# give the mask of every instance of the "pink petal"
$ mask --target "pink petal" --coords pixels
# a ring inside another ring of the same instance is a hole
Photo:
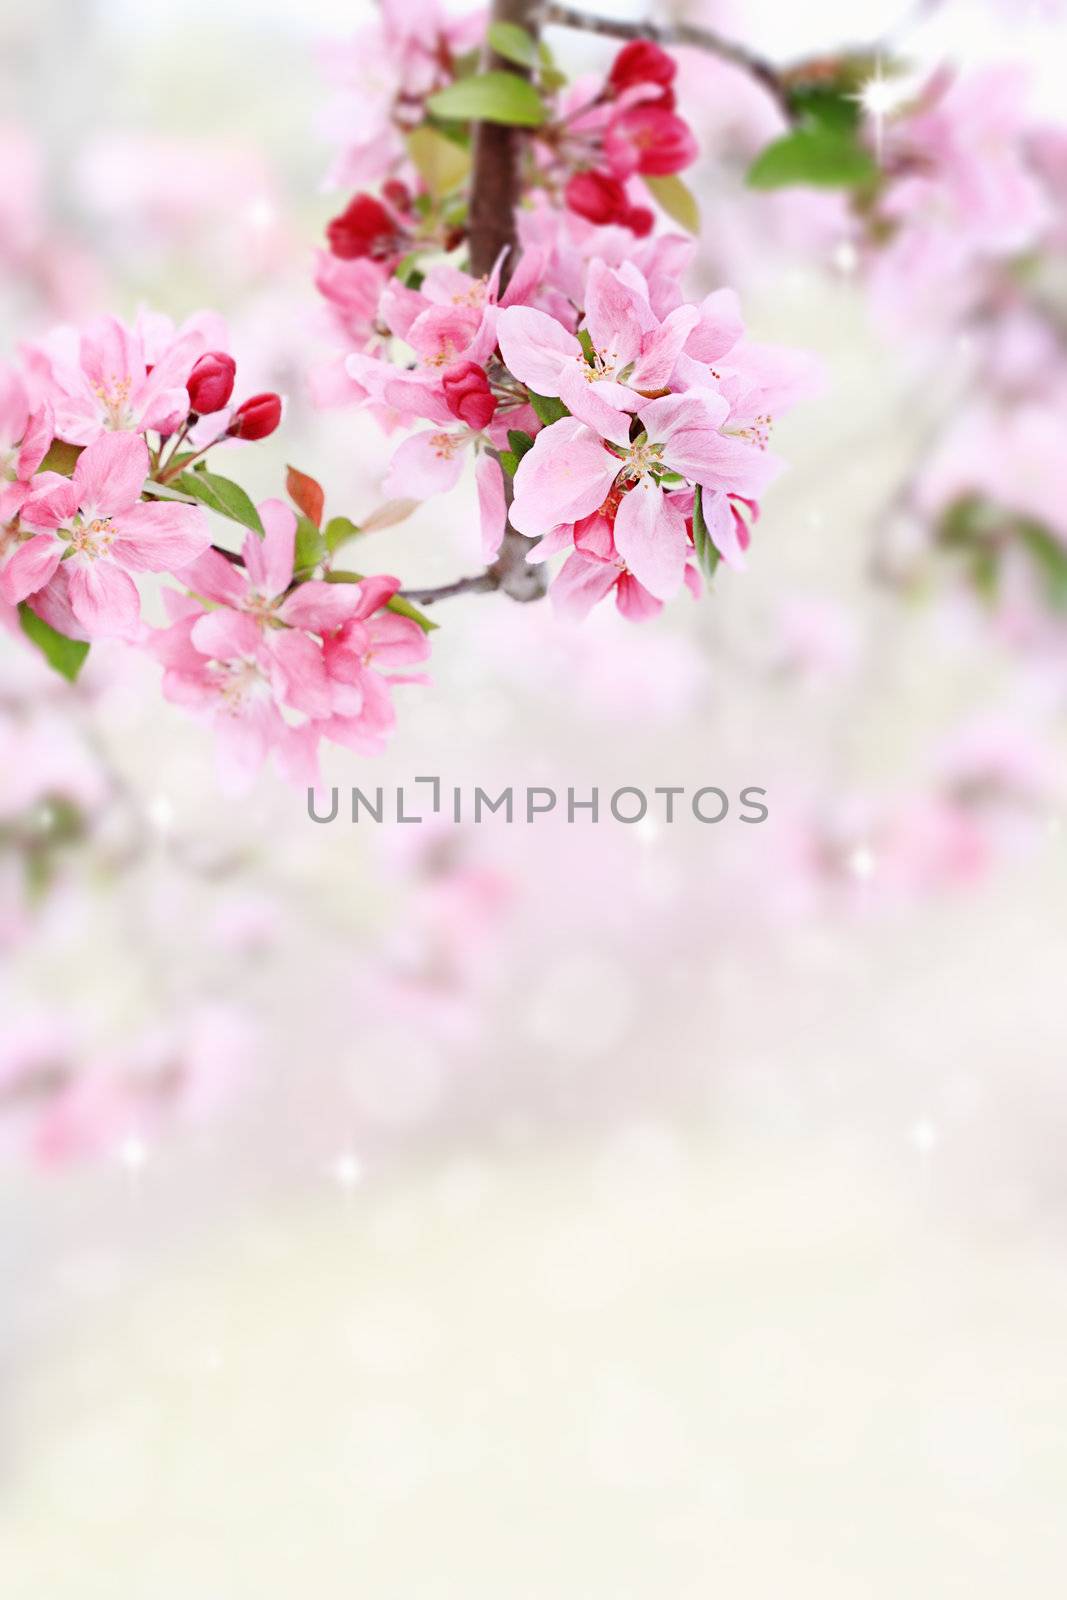
[[[359,603],[355,616],[360,619],[366,619],[388,603],[400,588],[400,580],[390,575],[372,575],[362,579],[357,588]]]
[[[107,515],[126,510],[139,501],[150,466],[147,445],[139,435],[124,432],[104,433],[83,451],[75,465],[72,480],[79,504],[84,510]]]
[[[684,305],[672,312],[657,330],[647,336],[640,356],[629,379],[631,386],[638,390],[652,390],[667,387],[679,357],[699,314],[696,307]]]
[[[12,557],[0,573],[0,595],[11,605],[15,605],[43,588],[58,567],[64,551],[64,545],[50,533],[40,533],[17,547]]]
[[[638,622],[652,619],[663,610],[663,602],[657,599],[630,574],[626,573],[620,576],[616,589],[616,605],[619,613],[631,621]]]
[[[21,519],[30,526],[54,530],[75,515],[78,508],[78,494],[72,483],[60,474],[52,472],[45,472],[37,475],[33,482],[37,486],[21,508]]]
[[[222,608],[205,614],[194,623],[190,637],[195,648],[205,656],[220,660],[257,655],[262,643],[261,630],[253,618],[245,613]]]
[[[684,521],[679,512],[665,499],[661,488],[644,476],[621,500],[614,526],[614,538],[617,551],[637,579],[651,594],[660,599],[673,598],[682,585],[688,547]]]
[[[277,694],[286,704],[313,717],[328,717],[332,709],[332,693],[321,647],[308,634],[295,630],[289,630],[273,637],[271,644],[271,657],[274,664],[273,678]]]
[[[135,631],[140,618],[140,603],[137,589],[130,577],[109,560],[80,560],[71,565],[69,582],[71,603],[75,615],[92,638],[129,636]]]
[[[284,600],[277,613],[280,618],[293,627],[306,628],[316,632],[333,631],[355,616],[360,610],[360,586],[331,583],[321,580],[310,580],[301,584]]]
[[[394,454],[383,484],[383,492],[388,496],[400,496],[422,500],[449,490],[458,482],[464,466],[460,435],[448,432],[423,432],[416,434],[403,442]]]
[[[268,499],[257,507],[264,527],[264,537],[250,532],[243,541],[242,552],[251,587],[262,596],[273,597],[283,594],[292,580],[297,520],[294,511],[278,499]]]
[[[37,472],[52,442],[54,435],[54,418],[51,405],[46,403],[29,418],[22,441],[17,462],[17,474],[20,479],[28,480]]]
[[[529,537],[542,536],[561,523],[571,523],[601,507],[621,467],[619,459],[606,450],[598,437],[575,417],[566,417],[544,429],[537,437],[533,448],[521,459],[515,479],[515,497],[511,512],[512,526]]]
[[[560,397],[573,415],[602,437],[623,447],[629,446],[631,417],[608,402],[608,394],[613,398],[620,396],[631,411],[639,401],[638,397],[621,386],[605,382],[589,382],[578,365],[573,363],[563,370],[560,380]],[[585,372],[592,373],[587,366]]]
[[[418,624],[411,619],[389,613],[384,613],[369,624],[372,654],[375,667],[401,666],[428,659],[431,649],[429,638]]]
[[[590,262],[586,290],[585,323],[595,350],[610,370],[617,371],[632,363],[640,354],[644,329],[652,319],[647,302],[647,289],[644,297],[601,260],[595,258]]]
[[[200,508],[174,503],[141,502],[114,517],[114,526],[117,537],[113,552],[114,558],[128,571],[179,572],[207,550],[211,537],[206,519]]]
[[[206,598],[235,607],[239,606],[249,594],[249,584],[246,574],[236,565],[215,549],[209,548],[182,571],[182,582],[189,588]]]
[[[686,394],[665,396],[642,404],[639,414],[651,442],[664,445],[663,457],[667,465],[691,481],[700,481],[700,471],[715,461],[720,428],[728,415],[728,403],[712,391],[694,391]]]
[[[511,306],[498,313],[497,334],[502,355],[507,368],[537,394],[558,397],[560,376],[565,366],[584,359],[579,341],[553,318],[540,311],[524,306]]]
[[[488,562],[496,557],[503,539],[507,517],[503,474],[498,462],[492,456],[483,453],[479,455],[476,466],[476,479],[481,531],[481,551],[483,559]]]
[[[549,530],[527,554],[526,559],[528,563],[536,564],[573,547],[573,525],[568,523],[559,525]]]
[[[736,292],[731,289],[720,289],[706,296],[699,309],[699,319],[685,342],[686,354],[705,364],[715,362],[727,354],[743,336],[744,328],[739,301]]]
[[[596,604],[608,594],[620,576],[619,569],[611,564],[575,552],[566,562],[552,584],[549,593],[555,608],[560,614],[576,620],[583,620]]]

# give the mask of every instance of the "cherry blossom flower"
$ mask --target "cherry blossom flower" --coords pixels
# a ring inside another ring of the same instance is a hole
[[[51,409],[47,404],[32,413],[25,384],[15,369],[0,364],[0,527],[15,517],[30,490],[31,481],[41,464],[53,439],[53,421]]]
[[[190,406],[185,383],[199,355],[219,346],[218,319],[192,319],[179,331],[166,319],[142,317],[133,329],[111,315],[96,320],[80,335],[68,328],[24,351],[31,389],[53,406],[56,436],[70,443],[86,446],[103,433],[116,431],[173,433],[187,418]]]
[[[0,592],[12,605],[46,588],[63,562],[72,612],[90,638],[112,635],[131,636],[140,618],[139,593],[129,573],[175,571],[186,566],[209,545],[210,536],[200,508],[171,502],[143,502],[141,496],[150,467],[145,441],[130,434],[104,434],[82,452],[69,479],[52,472],[40,473],[20,512],[28,534],[12,552],[0,576]]]

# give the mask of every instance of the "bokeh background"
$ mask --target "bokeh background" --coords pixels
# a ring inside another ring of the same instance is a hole
[[[768,498],[747,574],[641,628],[602,610],[580,628],[489,595],[451,602],[433,639],[433,686],[405,690],[391,752],[374,764],[335,750],[326,780],[342,786],[341,820],[316,827],[300,793],[268,775],[241,801],[219,792],[208,734],[161,700],[156,666],[120,646],[98,647],[76,688],[50,676],[18,638],[0,634],[0,1586],[6,1600],[327,1600],[363,1591],[379,1600],[658,1600],[1055,1595],[1067,1580],[1062,1494],[1067,1475],[1067,1238],[1062,621],[1024,627],[994,614],[923,543],[923,485],[940,438],[976,390],[975,334],[948,309],[923,327],[901,326],[864,280],[837,196],[746,194],[744,164],[774,130],[759,92],[733,74],[689,63],[705,231],[693,289],[736,284],[755,334],[818,351],[829,380],[775,435],[792,468]],[[309,259],[329,215],[329,45],[370,14],[365,0],[190,0],[178,10],[111,0],[43,0],[0,19],[0,342],[100,311],[223,309],[247,385],[287,391],[286,429],[248,459],[252,489],[273,494],[287,460],[328,484],[330,511],[358,517],[376,504],[389,446],[368,419],[310,408],[303,375],[324,334]],[[782,61],[866,38],[900,37],[917,62],[1026,62],[1036,117],[1060,115],[1066,23],[1051,6],[760,3],[705,12]],[[432,772],[458,785],[766,787],[769,822],[351,827],[343,794]],[[431,584],[477,565],[473,486],[468,481],[400,528],[368,537],[368,567]],[[603,63],[611,46],[559,34],[567,62]]]

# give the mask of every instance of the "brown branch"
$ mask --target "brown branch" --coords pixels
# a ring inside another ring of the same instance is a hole
[[[466,593],[486,592],[498,587],[488,570],[479,574],[459,579],[451,583],[439,586],[420,589],[401,589],[398,596],[419,606],[425,606]]]
[[[505,287],[513,267],[516,251],[516,214],[521,192],[521,157],[525,133],[519,128],[485,122],[475,125],[469,218],[470,269],[477,277],[489,274],[502,251],[507,251],[501,276],[501,288]],[[518,533],[508,522],[497,560],[485,575],[485,588],[499,589],[521,603],[542,598],[546,591],[546,576],[542,566],[532,566],[525,560],[533,541]],[[536,39],[541,28],[542,0],[492,0],[489,22],[519,25]],[[529,76],[523,68],[497,55],[487,45],[482,62],[484,70],[508,71],[521,76]],[[505,495],[509,511],[512,497],[512,481],[505,473]]]
[[[664,46],[687,46],[707,51],[742,69],[762,85],[777,103],[789,122],[795,119],[784,75],[767,59],[708,28],[684,22],[660,25],[650,21],[634,22],[604,17],[550,0],[542,14],[545,23],[593,33],[625,41],[645,40]]]

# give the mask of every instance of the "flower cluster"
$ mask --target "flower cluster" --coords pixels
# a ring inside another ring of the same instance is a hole
[[[400,581],[330,571],[332,552],[320,530],[322,493],[299,473],[302,521],[314,544],[296,571],[297,513],[277,500],[256,508],[232,481],[207,470],[202,457],[215,443],[262,440],[278,427],[283,409],[280,395],[265,392],[233,404],[237,368],[219,319],[204,314],[177,330],[169,321],[142,313],[133,327],[109,316],[78,333],[64,329],[25,349],[21,367],[0,369],[0,599],[35,620],[29,631],[62,670],[70,671],[71,645],[115,637],[148,650],[164,663],[164,695],[207,716],[215,725],[224,773],[236,782],[250,777],[272,749],[285,770],[313,782],[321,738],[367,752],[380,750],[394,723],[387,668],[421,661],[429,653],[424,630],[411,616],[388,611]],[[154,630],[143,618],[137,579],[145,573],[171,574],[184,588],[163,591],[170,626]],[[214,545],[207,508],[248,528],[240,554]]]
[[[500,293],[500,263],[484,283],[449,265],[432,266],[416,289],[392,280],[381,295],[377,315],[390,338],[414,354],[415,362],[400,369],[386,347],[351,354],[344,365],[354,390],[386,424],[430,424],[399,444],[385,479],[385,492],[424,498],[456,485],[466,456],[475,452],[484,557],[491,560],[500,548],[506,520],[505,474],[513,475],[512,527],[537,542],[529,560],[570,553],[551,591],[558,605],[579,616],[611,591],[629,618],[652,616],[686,584],[699,594],[701,569],[710,574],[719,558],[740,568],[760,497],[780,466],[767,444],[773,419],[810,385],[810,365],[794,353],[746,341],[736,295],[720,289],[696,305],[684,302],[675,270],[692,248],[675,236],[650,241],[617,267],[573,243],[565,222],[551,250],[535,244],[523,253],[506,290]],[[559,284],[572,285],[572,300],[558,292]]]

